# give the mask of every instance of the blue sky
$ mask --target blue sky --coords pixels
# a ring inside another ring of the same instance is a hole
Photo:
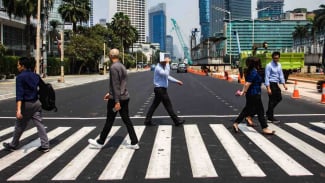
[[[199,17],[198,0],[147,0],[147,9],[160,3],[166,3],[166,13],[168,22],[167,23],[167,34],[170,34],[176,38],[176,34],[173,32],[171,32],[172,28],[172,24],[170,20],[172,17],[177,21],[180,27],[183,34],[184,41],[188,43],[188,38],[193,28],[200,28],[199,23]],[[296,8],[307,8],[308,12],[318,8],[321,3],[325,4],[325,0],[284,0],[285,7],[284,5],[284,11],[292,10]],[[107,20],[108,14],[108,0],[94,0],[94,24],[98,23],[100,18],[106,18]],[[252,9],[256,9],[256,4],[257,0],[252,0]],[[173,41],[177,44],[179,44],[177,39]],[[253,13],[254,14],[256,18],[256,13]]]

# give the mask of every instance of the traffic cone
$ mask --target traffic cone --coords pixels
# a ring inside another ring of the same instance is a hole
[[[292,98],[296,99],[300,98],[299,91],[297,88],[297,81],[295,81],[293,94],[292,97]]]
[[[325,83],[323,83],[322,86],[322,94],[321,103],[324,104],[325,104]]]

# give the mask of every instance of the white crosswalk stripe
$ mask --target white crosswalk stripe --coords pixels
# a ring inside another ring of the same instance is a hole
[[[86,167],[97,154],[99,153],[100,149],[92,148],[92,145],[89,145],[83,149],[79,154],[62,169],[52,180],[75,180]],[[107,143],[113,135],[117,132],[120,127],[121,126],[113,126],[108,136],[108,138],[105,143]],[[95,138],[96,140],[99,136]]]
[[[321,151],[308,144],[296,137],[292,135],[280,128],[275,125],[271,124],[270,123],[270,128],[272,128],[276,130],[277,131],[276,135],[280,137],[282,139],[287,142],[300,151],[323,166],[325,167],[325,153],[321,152]]]
[[[293,128],[294,128],[299,131],[305,134],[306,135],[307,135],[324,144],[325,142],[325,135],[324,135],[302,125],[297,123],[287,123],[285,124]]]
[[[8,179],[10,181],[30,180],[49,165],[59,157],[83,137],[96,128],[94,127],[83,127],[78,131],[65,140],[63,142],[51,149],[51,151],[41,156],[33,162]]]
[[[235,139],[225,127],[221,124],[210,124],[211,127],[218,138],[226,150],[238,170],[243,177],[266,177],[265,173],[264,173],[253,159],[243,148]]]
[[[117,151],[112,158],[106,167],[103,171],[99,178],[99,180],[112,180],[123,179],[123,177],[125,173],[129,163],[130,162],[135,150],[131,149],[128,149],[126,146],[130,144],[129,136],[127,135],[123,141],[123,142],[119,147]],[[135,131],[137,135],[138,139],[140,139],[144,130],[145,126],[135,126]]]
[[[172,126],[168,125],[162,125],[158,127],[157,134],[155,140],[148,167],[147,172],[145,178],[148,179],[156,179],[169,178],[170,176],[170,168],[171,150],[172,128]]]
[[[325,123],[323,122],[324,123],[318,122],[312,122],[314,123],[310,123],[313,125],[323,129],[324,131],[325,129]]]
[[[26,139],[28,137],[34,134],[36,134],[37,130],[35,127],[33,128],[32,128],[24,132],[20,138],[20,140]],[[12,140],[12,138],[13,137],[9,138],[0,142],[0,144],[3,144],[5,142],[11,142]],[[2,146],[0,146],[0,150],[2,150],[5,148]]]
[[[25,145],[19,149],[15,151],[0,159],[0,171],[4,169],[17,161],[22,158],[26,156],[30,153],[34,151],[35,149],[41,145],[40,140],[39,138]],[[58,136],[71,128],[69,127],[59,127],[54,130],[51,131],[47,133],[49,140],[50,140]]]
[[[203,140],[197,127],[197,125],[184,125],[184,128],[187,146],[190,159],[190,161],[193,177],[197,178],[208,177],[216,177],[218,176],[216,172],[212,162],[205,145],[204,144]]]
[[[241,124],[240,123],[239,127],[242,132],[253,142],[262,150],[279,166],[289,175],[292,176],[299,176],[314,175],[310,172],[284,152],[279,148],[269,141],[263,136],[254,129],[251,127],[246,127],[245,125]],[[272,127],[269,128],[273,128],[273,125]]]
[[[58,127],[48,132],[48,136],[50,140],[54,139],[63,134],[67,134],[67,138],[51,148],[48,153],[41,154],[36,160],[32,160],[25,166],[10,174],[6,177],[7,181],[29,181],[38,179],[37,175],[45,174],[44,170],[48,167],[55,166],[58,172],[49,178],[54,181],[74,181],[78,179],[92,162],[99,153],[103,153],[106,149],[94,149],[89,145],[85,145],[80,152],[75,152],[73,158],[66,160],[66,164],[55,164],[57,159],[61,157],[66,158],[65,152],[71,149],[81,141],[85,141],[90,134],[97,127],[91,126],[86,127],[82,127],[73,134],[68,134],[71,127]],[[240,132],[245,135],[238,137],[248,139],[257,146],[257,149],[269,157],[275,165],[281,167],[278,171],[282,171],[291,176],[310,176],[315,175],[311,171],[304,167],[288,154],[277,146],[278,141],[284,141],[307,156],[305,157],[314,161],[314,165],[321,167],[325,167],[325,155],[322,151],[303,141],[301,137],[297,137],[276,125],[270,124],[270,128],[276,130],[275,137],[270,139],[260,133],[260,129],[257,129],[241,124],[239,126]],[[231,161],[241,177],[268,177],[268,169],[261,169],[259,162],[254,158],[255,154],[250,154],[235,134],[228,130],[224,124],[208,124],[211,130],[208,138],[213,141],[220,142]],[[213,163],[212,156],[208,150],[212,144],[208,144],[203,137],[198,124],[183,124],[186,147],[184,147],[188,154],[188,163],[172,165],[175,166],[188,166],[192,173],[192,178],[216,178],[220,176],[216,171],[219,165]],[[143,179],[171,179],[172,153],[172,144],[174,136],[173,131],[174,125],[158,125],[155,134],[155,138],[149,153],[151,150],[150,159],[142,163],[147,167]],[[110,159],[105,161],[104,168],[98,172],[99,177],[94,178],[100,180],[123,180],[134,156],[135,150],[126,148],[130,141],[128,134],[124,131],[125,137]],[[31,141],[17,150],[1,157],[0,160],[0,174],[8,168],[34,152],[40,145],[40,141],[38,138]],[[285,123],[291,131],[294,129],[312,138],[307,139],[324,144],[324,135],[315,128],[318,128],[323,129],[325,123],[311,123],[314,128],[308,128],[307,125],[295,123]],[[141,146],[141,138],[147,127],[141,125],[134,127]],[[110,143],[110,138],[123,128],[114,125],[105,143]],[[34,127],[23,134],[22,138],[32,138],[31,136],[36,134],[37,130]],[[0,138],[11,133],[14,129],[12,127],[0,130]],[[278,140],[273,142],[274,138]],[[265,168],[264,164],[261,168]]]

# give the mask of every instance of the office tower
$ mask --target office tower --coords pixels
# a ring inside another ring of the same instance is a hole
[[[170,53],[172,59],[174,58],[174,54],[173,47],[174,49],[173,44],[173,37],[171,35],[167,35],[166,38],[166,52]]]
[[[161,3],[156,6],[150,8],[149,11],[149,41],[153,43],[159,43],[160,45],[161,51],[166,51],[166,13],[165,15],[166,9],[166,5],[165,3]]]
[[[218,37],[223,36],[224,32],[224,28],[225,22],[229,22],[230,16],[229,18],[229,13],[224,12],[219,10],[216,10],[215,7],[218,7],[225,10],[225,11],[230,12],[232,20],[245,19],[251,19],[251,1],[245,0],[246,1],[238,0],[199,0],[200,21],[201,29],[201,39],[205,39],[212,36],[216,36]]]
[[[263,10],[258,12],[258,18],[261,19],[280,19],[283,12],[284,0],[258,0],[257,3],[257,9],[262,9],[268,7],[267,9]]]
[[[123,0],[109,0],[108,2],[109,8],[109,12],[108,21],[111,22],[114,15],[118,12],[122,12],[129,17],[132,26],[134,26],[138,32],[139,38],[138,43],[143,43],[146,41],[145,38],[145,14],[146,0],[127,0],[129,1]]]

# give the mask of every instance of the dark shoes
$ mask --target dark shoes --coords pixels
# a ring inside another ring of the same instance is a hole
[[[276,124],[281,122],[279,121],[281,120],[279,120],[275,118],[269,118],[268,117],[267,122]]]
[[[40,146],[37,150],[43,153],[49,152],[49,148],[45,148]]]
[[[179,126],[185,123],[185,120],[181,120],[177,122],[175,122],[175,126]]]
[[[8,143],[3,143],[3,147],[4,145],[5,150],[10,151],[12,152],[16,150],[17,149],[13,147]]]
[[[234,123],[232,127],[233,127],[234,132],[237,133],[239,132],[238,123]]]

